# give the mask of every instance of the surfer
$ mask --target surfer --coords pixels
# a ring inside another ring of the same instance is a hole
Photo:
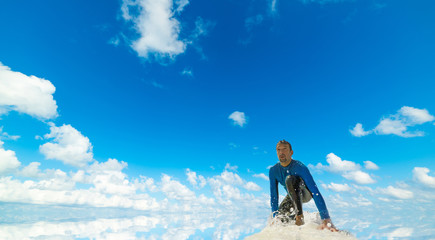
[[[338,231],[332,223],[324,200],[315,183],[313,178],[308,169],[302,162],[292,159],[293,152],[291,144],[284,140],[282,140],[277,143],[276,149],[279,162],[270,168],[269,172],[271,203],[273,217],[276,217],[287,223],[290,219],[295,220],[295,224],[299,226],[304,224],[304,220],[302,204],[308,202],[313,198],[319,211],[322,222],[318,229],[328,229],[334,232]],[[287,195],[278,207],[278,182],[287,190]]]

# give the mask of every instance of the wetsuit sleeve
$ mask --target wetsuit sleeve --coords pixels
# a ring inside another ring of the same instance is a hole
[[[269,172],[270,190],[270,194],[271,198],[270,200],[273,216],[274,218],[276,213],[275,213],[278,209],[278,182],[275,176],[275,171],[273,171],[273,168],[270,168]]]
[[[316,184],[315,183],[313,178],[308,169],[305,165],[302,165],[300,171],[300,177],[304,180],[305,184],[308,189],[312,194],[313,198],[318,209],[321,217],[321,219],[326,219],[330,218],[329,213],[327,209],[326,204]]]

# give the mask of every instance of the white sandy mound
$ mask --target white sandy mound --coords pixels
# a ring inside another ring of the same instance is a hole
[[[245,240],[357,240],[357,238],[346,232],[341,231],[339,232],[332,232],[328,230],[318,230],[317,228],[321,221],[318,213],[312,213],[304,212],[305,220],[305,224],[301,226],[297,226],[292,222],[284,224],[279,221],[269,219],[267,226],[260,232],[256,234],[246,237]]]

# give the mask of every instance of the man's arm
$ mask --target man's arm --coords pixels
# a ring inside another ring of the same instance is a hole
[[[270,200],[273,217],[275,217],[276,213],[276,212],[278,209],[278,187],[278,181],[277,181],[275,176],[274,175],[273,168],[270,168],[269,172],[270,190],[270,195],[271,199]]]
[[[315,183],[313,178],[308,169],[305,165],[300,165],[301,169],[297,172],[299,173],[301,178],[304,180],[305,184],[308,189],[312,194],[313,198],[318,209],[322,220],[330,218],[329,213],[327,209],[326,204],[316,184]]]
[[[316,184],[315,183],[313,178],[308,169],[304,164],[302,167],[301,176],[305,183],[308,189],[309,189],[313,196],[313,198],[319,211],[322,221],[321,225],[317,228],[321,230],[326,229],[327,229],[333,232],[337,232],[338,231],[333,224],[330,218],[329,213],[327,209],[326,204]]]

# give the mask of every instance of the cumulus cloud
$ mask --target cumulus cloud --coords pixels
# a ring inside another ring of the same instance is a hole
[[[425,122],[430,122],[435,120],[435,117],[430,114],[429,113],[426,109],[419,109],[411,107],[405,106],[399,110],[399,114],[403,117],[403,121],[407,124],[411,126],[413,125],[427,123]]]
[[[52,119],[58,116],[56,102],[53,98],[55,88],[50,81],[34,76],[28,76],[22,73],[13,71],[8,67],[4,65],[0,62],[0,115],[11,111],[15,111],[29,115],[43,120]]]
[[[21,164],[18,160],[14,151],[10,150],[5,150],[3,147],[3,143],[0,139],[0,175],[1,175],[12,172],[14,170],[18,168]]]
[[[410,191],[405,189],[393,187],[394,186],[388,186],[388,187],[384,189],[380,189],[381,192],[386,195],[394,197],[398,199],[410,199],[414,197],[413,192]]]
[[[161,180],[162,181],[161,186],[161,191],[166,194],[167,197],[171,199],[183,200],[190,201],[195,199],[195,193],[187,187],[179,182],[179,181],[174,180],[169,176],[165,174],[163,174]]]
[[[373,179],[372,179],[370,175],[362,171],[358,170],[357,171],[353,171],[347,172],[342,175],[343,177],[349,180],[352,180],[359,184],[371,184],[377,182]]]
[[[262,188],[256,184],[252,182],[248,182],[242,179],[238,174],[224,170],[225,171],[221,173],[221,175],[214,179],[217,179],[225,184],[237,186],[240,186],[248,190],[257,191],[258,191]]]
[[[429,113],[427,109],[420,109],[412,107],[407,106],[403,106],[396,114],[387,116],[382,118],[377,126],[372,130],[368,131],[364,131],[361,123],[357,123],[354,129],[350,130],[353,135],[359,137],[374,133],[378,135],[395,135],[403,137],[415,137],[424,136],[424,132],[418,130],[412,131],[408,128],[418,125],[434,121],[435,117]]]
[[[243,112],[236,111],[231,114],[230,115],[228,118],[231,119],[233,124],[237,126],[243,127],[247,122],[247,119],[244,112]]]
[[[201,175],[197,175],[196,172],[192,171],[189,168],[188,170],[187,168],[186,173],[189,183],[195,187],[200,188],[204,187],[206,184],[206,179]]]
[[[52,139],[52,141],[44,144],[40,146],[40,152],[48,159],[52,159],[61,161],[65,164],[74,166],[79,167],[84,167],[89,162],[93,161],[92,146],[88,138],[84,136],[77,130],[70,125],[65,125],[65,124],[60,127],[55,126],[54,124],[50,123],[50,133],[44,136],[45,139]]]
[[[376,164],[370,161],[364,161],[364,167],[368,170],[378,170],[379,168]]]
[[[325,166],[320,163],[318,163],[316,167],[319,169],[325,170],[336,173],[340,173],[342,172],[359,170],[360,166],[357,164],[351,161],[345,160],[343,160],[339,157],[333,153],[328,153],[326,161],[327,161],[329,165]]]
[[[435,188],[435,177],[431,176],[430,176],[427,174],[431,171],[427,168],[423,167],[415,167],[412,172],[413,172],[413,176],[414,180],[423,185],[431,188]]]
[[[348,192],[352,191],[352,188],[347,184],[338,184],[331,182],[331,183],[327,185],[325,184],[320,185],[325,189],[328,189],[337,192]]]
[[[124,195],[131,195],[135,194],[137,189],[135,185],[130,182],[127,175],[121,171],[127,167],[127,162],[119,161],[115,159],[108,159],[107,161],[102,163],[96,162],[89,167],[87,171],[90,175],[88,176],[83,175],[83,173],[79,173],[74,176],[78,181],[84,181],[84,183],[92,183],[96,191],[102,193]]]
[[[183,9],[189,2],[188,0],[177,0],[176,3],[177,6],[175,10],[173,0],[123,0],[121,10],[125,21],[132,22],[136,31],[141,36],[132,42],[131,46],[137,53],[140,57],[148,58],[150,54],[154,54],[158,56],[169,57],[173,57],[184,52],[186,48],[186,43],[182,40],[179,39],[180,29],[180,23],[175,17],[175,11],[181,12]]]
[[[38,167],[42,164],[38,162],[31,162],[30,164],[26,166],[21,170],[19,174],[22,176],[32,178],[42,178],[43,176],[43,175]]]
[[[327,154],[327,159],[328,165],[323,165],[322,163],[318,163],[316,166],[310,165],[308,166],[315,169],[324,170],[342,175],[346,179],[354,181],[359,184],[371,184],[376,182],[370,175],[360,170],[361,166],[351,161],[343,160],[339,157],[333,153]]]
[[[90,189],[77,189],[73,190],[67,189],[58,189],[54,186],[44,186],[44,182],[37,182],[29,180],[24,182],[21,182],[10,177],[0,178],[0,201],[9,202],[44,204],[55,204],[78,205],[87,205],[97,207],[112,207],[133,208],[141,210],[145,210],[158,209],[158,205],[155,200],[146,195],[141,195],[134,199],[117,195],[110,196],[96,192]]]

